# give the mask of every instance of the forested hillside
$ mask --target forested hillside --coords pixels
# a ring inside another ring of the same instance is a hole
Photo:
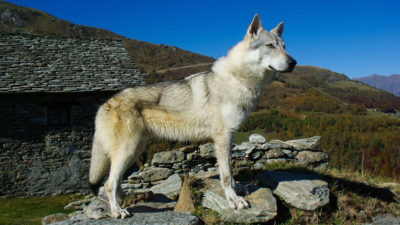
[[[275,110],[266,110],[253,113],[243,125],[239,131],[244,133],[255,129],[264,131],[267,136],[284,140],[291,139],[295,137],[307,137],[317,135],[322,136],[321,145],[322,149],[328,153],[331,165],[336,168],[346,168],[357,171],[365,170],[375,174],[394,177],[398,177],[400,173],[400,119],[384,115],[377,116],[369,115],[357,115],[349,113],[341,114],[313,113],[305,113],[300,116],[297,114],[285,114]]]

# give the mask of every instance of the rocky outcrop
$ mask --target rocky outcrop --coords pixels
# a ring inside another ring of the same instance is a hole
[[[275,194],[289,204],[297,208],[305,210],[314,210],[320,207],[324,206],[329,203],[329,192],[328,183],[315,176],[316,175],[291,173],[280,171],[265,171],[256,175],[256,177],[260,182],[261,184],[266,186],[272,189],[274,194]]]
[[[212,209],[220,214],[223,221],[235,223],[260,223],[269,221],[277,215],[277,206],[276,201],[271,191],[267,188],[263,188],[258,186],[252,185],[236,184],[241,186],[245,193],[242,193],[245,199],[251,207],[238,210],[230,209],[224,193],[218,179],[205,179],[206,188],[202,202],[202,206],[208,208]]]
[[[202,206],[216,211],[220,214],[222,221],[236,223],[262,223],[273,219],[277,214],[277,203],[273,193],[292,206],[305,210],[314,210],[328,203],[329,199],[329,190],[326,182],[317,177],[276,171],[266,171],[258,173],[256,177],[260,180],[261,186],[240,183],[236,185],[238,194],[243,196],[249,203],[251,207],[247,209],[235,210],[229,208],[218,177],[218,168],[215,157],[215,152],[213,144],[209,143],[195,147],[191,146],[172,151],[156,153],[153,158],[150,165],[146,165],[139,171],[133,173],[121,184],[123,191],[129,195],[122,205],[135,214],[132,218],[143,212],[163,212],[168,214],[177,204],[176,200],[181,190],[182,183],[180,175],[186,171],[205,185],[201,189],[203,196],[201,200]],[[237,169],[246,168],[256,170],[262,170],[266,164],[274,162],[292,162],[310,166],[319,166],[327,162],[328,158],[326,154],[318,149],[320,137],[314,137],[303,139],[287,141],[274,140],[267,142],[259,135],[252,135],[250,141],[234,146],[232,150],[233,167]],[[107,204],[95,198],[72,202],[65,208],[79,210],[69,218],[70,223],[85,224],[89,218],[96,219],[94,223],[105,224],[114,220],[107,218],[110,214]],[[104,195],[104,189],[100,188],[100,196]],[[136,224],[136,220],[130,218],[132,224]],[[185,191],[189,190],[188,183]]]
[[[100,220],[97,220],[85,218],[80,214],[75,216],[75,217],[65,221],[54,223],[52,225],[107,225],[111,224],[120,225],[162,225],[166,224],[173,225],[196,225],[201,223],[198,217],[185,213],[175,212],[171,212],[170,211],[166,212],[136,213],[135,212],[134,216],[129,217],[122,220],[120,219],[105,218]]]

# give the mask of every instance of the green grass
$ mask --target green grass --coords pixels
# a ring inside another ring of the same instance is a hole
[[[56,213],[69,213],[73,211],[64,210],[64,206],[73,201],[79,198],[75,196],[50,196],[48,197],[28,197],[20,198],[0,199],[0,224],[4,225],[19,224],[41,224],[41,219],[45,216]]]

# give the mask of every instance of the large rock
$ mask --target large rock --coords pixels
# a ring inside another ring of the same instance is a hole
[[[200,145],[199,148],[199,152],[201,157],[209,158],[210,157],[216,157],[215,154],[214,144],[210,143],[205,143],[207,144]]]
[[[54,223],[52,225],[107,225],[111,224],[116,225],[162,225],[166,224],[175,225],[196,225],[201,224],[200,220],[195,216],[185,213],[167,211],[165,212],[138,213],[134,213],[134,215],[123,219],[119,219],[107,218],[96,220],[91,220],[86,218],[84,219],[80,218],[72,219],[65,221]]]
[[[319,136],[314,136],[312,137],[303,139],[299,139],[287,141],[285,142],[290,145],[296,150],[314,150],[318,149],[320,142],[321,137]]]
[[[204,196],[202,202],[202,206],[216,211],[221,214],[221,218],[224,222],[241,223],[260,223],[269,221],[277,215],[277,208],[276,201],[271,192],[268,188],[263,188],[256,186],[252,185],[247,187],[248,193],[244,198],[248,201],[251,207],[250,208],[242,209],[238,210],[230,209],[223,190],[218,179],[205,179],[204,182],[206,185],[207,190],[205,191]]]
[[[256,177],[260,182],[260,183],[272,189],[274,193],[284,200],[284,201],[293,206],[300,209],[307,210],[314,210],[325,205],[329,203],[329,190],[327,182],[319,179],[316,175],[306,174],[301,174],[291,173],[280,171],[265,171],[257,174]]]
[[[297,159],[299,163],[308,165],[313,164],[321,163],[323,162],[327,162],[329,157],[328,156],[326,153],[322,152],[305,151],[301,151],[296,155],[296,159]]]
[[[266,142],[265,136],[264,138],[262,135],[256,134],[251,134],[249,137],[249,142],[251,143],[258,144],[262,144]]]
[[[153,182],[163,180],[169,177],[174,171],[172,169],[164,168],[160,168],[156,167],[154,168],[150,168],[150,169],[139,173],[139,174],[145,182]]]
[[[178,196],[181,189],[182,183],[180,176],[178,174],[174,174],[164,181],[150,188],[151,191],[155,194],[162,194],[168,197],[173,199],[177,197]]]
[[[178,162],[182,162],[185,158],[185,156],[184,152],[180,151],[163,151],[165,152],[160,152],[153,155],[153,158],[151,163],[153,166],[164,165],[168,165],[173,164]]]

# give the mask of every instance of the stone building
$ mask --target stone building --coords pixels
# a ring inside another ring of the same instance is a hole
[[[138,85],[143,85],[144,81],[131,58],[122,45],[121,40],[111,39],[92,40],[88,39],[73,39],[41,37],[26,35],[12,35],[0,34],[0,195],[60,194],[87,190],[87,174],[90,158],[90,151],[94,125],[94,116],[99,105],[116,92],[121,89]]]

